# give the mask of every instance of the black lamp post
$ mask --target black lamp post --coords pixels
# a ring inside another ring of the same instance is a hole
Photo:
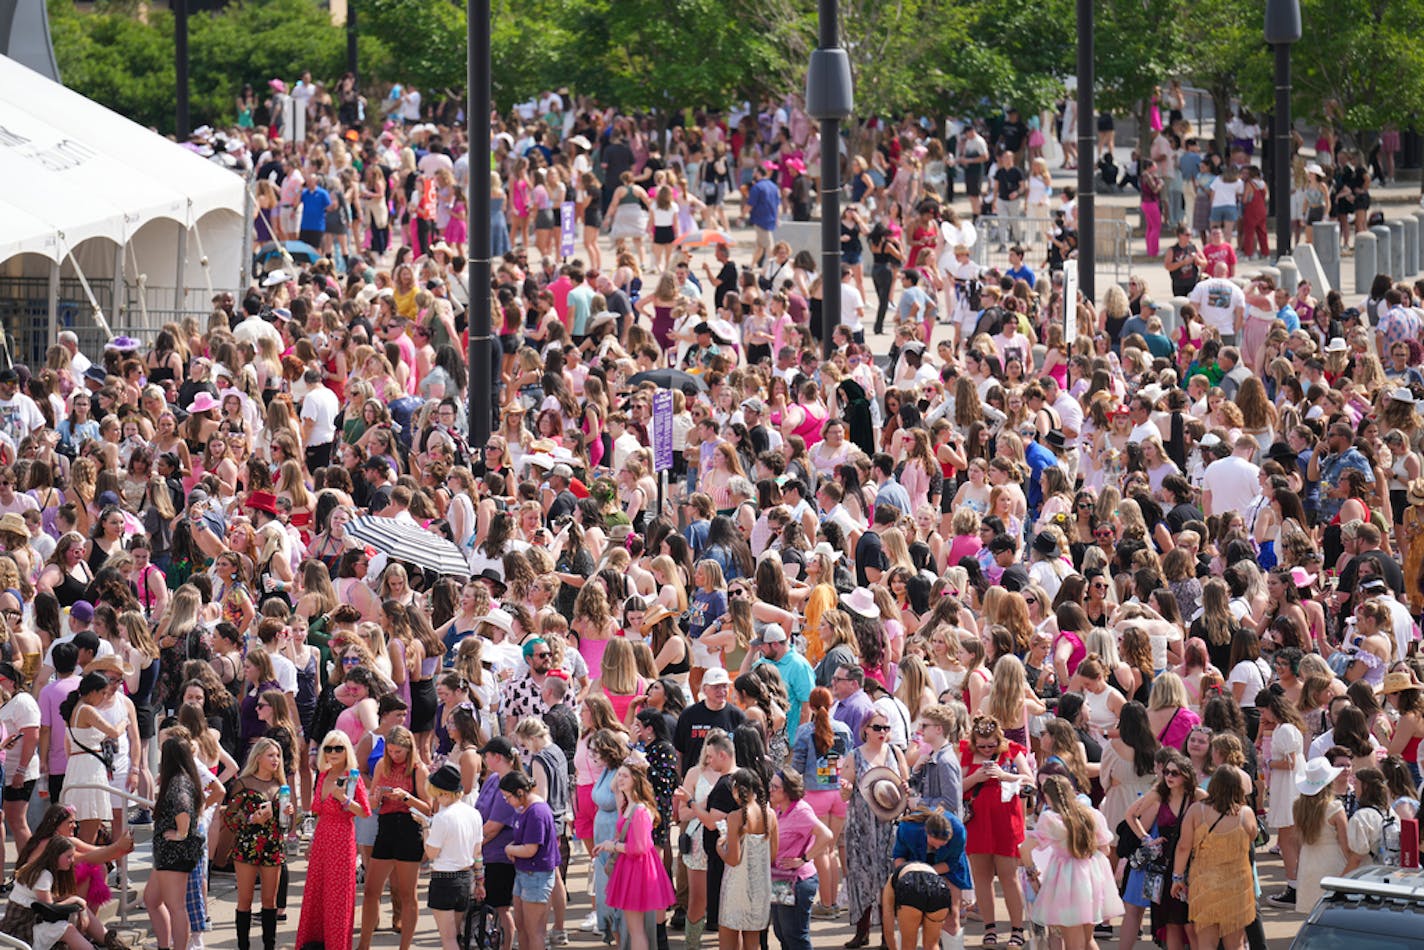
[[[346,25],[346,46],[347,68],[354,78],[358,76],[358,42],[356,0],[347,0]]]
[[[490,53],[491,39],[490,0],[467,0],[467,127],[469,174],[469,288],[469,423],[470,443],[482,453],[493,427],[493,410],[498,379],[491,367],[493,357],[491,331],[490,136],[491,89]]]
[[[812,52],[808,70],[805,99],[807,115],[820,121],[821,165],[820,183],[821,197],[822,349],[825,360],[831,357],[833,329],[841,323],[842,315],[840,287],[840,190],[839,145],[840,123],[853,114],[853,92],[850,65],[846,51],[840,47],[838,36],[838,0],[818,0],[819,47]]]
[[[174,0],[173,6],[175,37],[175,127],[176,139],[181,142],[186,140],[191,130],[189,103],[189,48],[188,5],[187,0]]]
[[[1077,0],[1077,75],[1078,195],[1077,199],[1078,251],[1077,263],[1079,288],[1088,301],[1095,299],[1095,254],[1096,250],[1095,219],[1095,182],[1093,173],[1096,165],[1095,110],[1094,94],[1095,76],[1094,17],[1093,0]],[[1064,300],[1064,319],[1071,319],[1076,302]]]
[[[1274,201],[1276,212],[1276,244],[1278,257],[1291,254],[1290,188],[1291,140],[1291,91],[1290,52],[1292,44],[1300,40],[1302,29],[1299,0],[1267,0],[1264,27],[1265,41],[1275,47],[1275,107],[1273,123],[1274,146],[1272,152]]]

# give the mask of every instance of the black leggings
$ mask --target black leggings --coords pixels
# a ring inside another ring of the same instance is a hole
[[[878,304],[874,327],[874,331],[877,335],[883,333],[885,320],[892,296],[895,274],[893,266],[878,263],[873,265],[872,272],[872,282],[878,297]]]

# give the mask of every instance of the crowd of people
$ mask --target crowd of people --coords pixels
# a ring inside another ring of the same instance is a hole
[[[575,927],[638,950],[757,947],[769,927],[785,950],[809,950],[812,920],[843,920],[850,947],[934,948],[943,932],[1017,948],[1043,927],[1070,950],[1153,938],[1171,948],[1265,947],[1254,880],[1278,849],[1286,886],[1263,899],[1305,914],[1330,873],[1400,859],[1400,824],[1419,810],[1424,664],[1417,654],[1424,542],[1422,287],[1380,277],[1363,302],[1234,276],[1180,233],[1181,325],[1165,328],[1140,278],[1065,302],[1061,269],[1016,247],[1004,272],[974,264],[984,165],[1018,190],[1017,147],[1044,148],[1010,111],[991,141],[968,129],[957,153],[976,207],[957,211],[943,182],[945,143],[918,121],[884,130],[873,153],[850,157],[842,265],[831,275],[775,238],[778,221],[801,214],[815,129],[793,102],[737,117],[702,112],[660,142],[641,121],[550,97],[495,124],[504,249],[489,290],[469,288],[455,214],[467,165],[458,131],[400,119],[365,128],[314,102],[308,140],[238,129],[259,173],[258,237],[299,235],[332,256],[282,265],[197,317],[85,354],[63,333],[38,367],[0,371],[0,680],[8,898],[0,928],[38,948],[122,945],[100,919],[112,895],[106,866],[135,847],[126,823],[151,826],[153,868],[141,896],[159,950],[199,947],[214,925],[234,928],[238,950],[290,943],[366,950],[386,919],[412,945],[423,883],[444,950],[455,950],[472,908],[521,950],[564,947]],[[366,516],[424,529],[468,567],[454,575],[354,536]],[[491,293],[500,328],[498,365],[466,365],[470,292]],[[756,234],[749,265],[724,240],[696,259],[676,239],[735,212]],[[214,873],[235,876],[236,919],[213,921],[204,896]],[[569,256],[546,211],[575,199],[584,243]],[[466,416],[470,375],[497,397],[490,427]],[[571,866],[588,880],[593,912],[570,922]],[[305,854],[306,885],[289,908],[289,861]],[[654,425],[671,425],[672,462],[654,459]],[[826,293],[841,294],[843,323],[822,325]],[[653,404],[670,387],[671,422],[654,422]],[[861,286],[868,248],[874,297]]]

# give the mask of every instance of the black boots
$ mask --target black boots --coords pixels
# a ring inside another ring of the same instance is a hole
[[[235,918],[235,925],[237,946],[238,950],[250,950],[250,929],[252,918],[252,911],[237,910]]]
[[[263,950],[276,950],[277,916],[278,910],[274,908],[264,908],[260,911],[263,946]]]

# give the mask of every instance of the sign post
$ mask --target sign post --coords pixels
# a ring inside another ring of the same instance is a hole
[[[561,255],[565,260],[574,254],[576,237],[575,232],[576,226],[575,217],[576,211],[574,202],[566,201],[561,204],[560,214],[561,226],[561,245],[560,249]]]
[[[660,389],[654,393],[652,402],[651,431],[654,470],[658,478],[658,512],[662,512],[664,508],[667,473],[673,466],[673,392],[668,389]]]

